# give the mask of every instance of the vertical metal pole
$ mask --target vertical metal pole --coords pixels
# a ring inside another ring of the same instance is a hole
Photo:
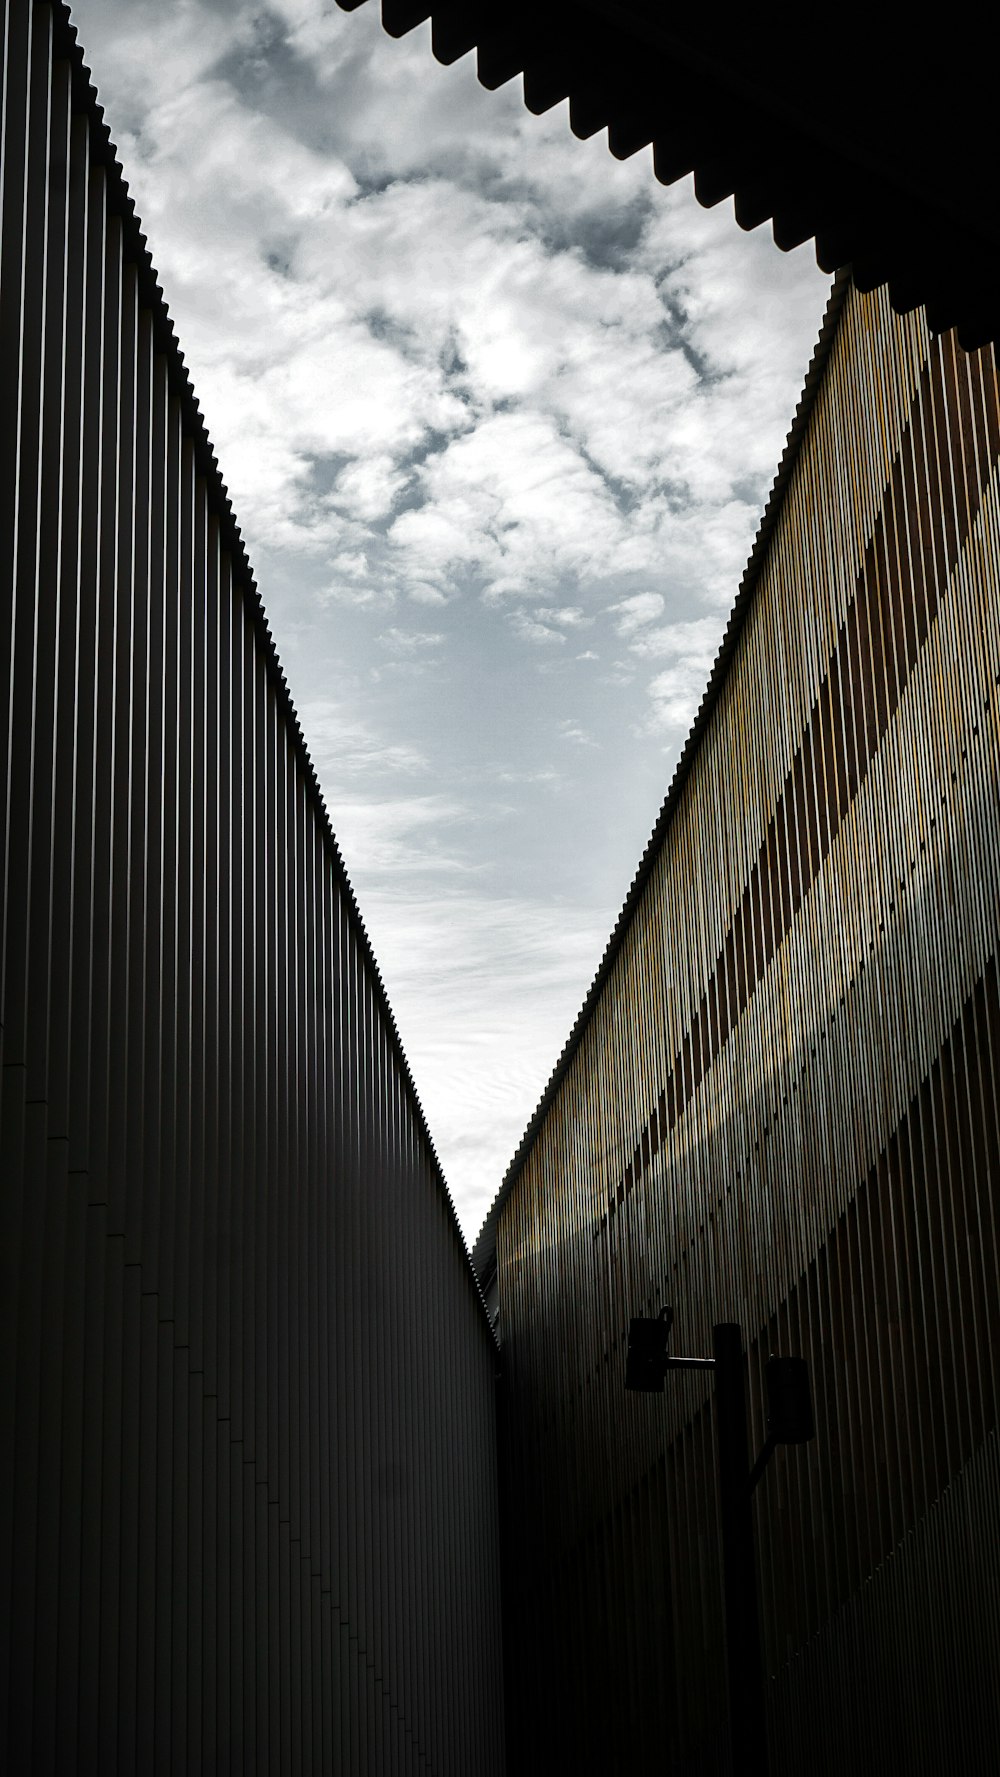
[[[767,1777],[767,1754],[761,1654],[751,1505],[743,1345],[741,1330],[738,1324],[724,1323],[713,1327],[717,1415],[719,1484],[733,1777]]]

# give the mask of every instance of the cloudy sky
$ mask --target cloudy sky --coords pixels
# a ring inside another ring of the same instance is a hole
[[[654,182],[649,151],[618,164],[602,136],[581,144],[570,135],[565,105],[539,120],[525,112],[518,81],[491,95],[476,84],[473,56],[446,70],[432,60],[426,27],[396,43],[382,32],[375,2],[348,16],[323,0],[75,0],[74,15],[249,548],[292,690],[460,1218],[473,1239],[582,1002],[646,841],[709,672],[804,377],[829,287],[807,247],[784,257],[764,230],[744,236],[727,205],[702,211],[688,181],[666,191]]]

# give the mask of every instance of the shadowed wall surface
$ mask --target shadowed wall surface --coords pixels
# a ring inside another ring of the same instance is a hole
[[[991,1772],[1000,1740],[998,1589],[998,994],[1000,410],[993,350],[970,353],[840,279],[764,523],[707,696],[602,970],[476,1249],[482,1276],[496,1290],[503,1350],[513,1769],[729,1771],[711,1380],[668,1373],[663,1399],[623,1393],[628,1318],[675,1307],[674,1352],[710,1355],[712,1323],[739,1320],[746,1335],[754,1448],[763,1444],[764,1363],[771,1352],[809,1360],[818,1425],[814,1444],[775,1455],[754,1500],[774,1773]]]
[[[3,11],[0,580],[4,603],[0,783],[3,787],[2,1116],[0,1123],[0,1765],[11,1772],[499,1772],[503,1766],[493,1338],[281,673],[239,535],[113,150],[63,7],[9,0]]]

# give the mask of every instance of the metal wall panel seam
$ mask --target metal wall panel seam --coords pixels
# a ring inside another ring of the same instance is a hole
[[[10,1758],[27,1763],[31,1758],[36,1625],[34,1568],[38,1534],[37,1488],[41,1419],[39,1403],[46,1147],[45,1080],[32,1077],[28,994],[32,986],[29,959],[38,948],[36,927],[44,910],[47,925],[47,896],[37,911],[31,908],[31,871],[36,840],[31,815],[32,782],[45,750],[44,709],[36,712],[33,680],[38,626],[32,619],[32,606],[38,595],[40,566],[36,525],[43,482],[39,413],[45,401],[45,248],[47,229],[49,135],[48,82],[49,37],[44,21],[35,21],[31,51],[31,90],[26,127],[27,153],[35,152],[35,190],[28,188],[24,259],[24,309],[38,315],[34,329],[25,323],[22,348],[31,368],[27,388],[38,387],[38,409],[32,417],[30,392],[22,412],[18,457],[18,491],[24,493],[23,518],[36,523],[18,523],[16,570],[19,594],[15,615],[20,621],[12,638],[14,667],[12,721],[24,737],[21,774],[16,773],[16,754],[10,776],[10,806],[4,1022],[5,1078],[16,1088],[11,1062],[24,1067],[20,1175],[14,1182],[20,1196],[18,1268],[16,1274],[15,1392],[8,1429],[15,1455],[9,1536],[10,1592],[18,1620],[18,1634],[10,1638],[7,1698]],[[19,914],[23,921],[18,946],[12,943]],[[32,197],[39,208],[31,219]],[[37,823],[45,831],[45,812]]]
[[[178,1316],[176,1334],[178,1348],[188,1347],[191,1366],[203,1371],[205,1338],[206,1182],[204,1160],[204,1111],[208,1065],[206,1042],[206,1004],[207,840],[210,802],[206,774],[208,714],[206,707],[208,560],[209,522],[205,481],[195,473],[192,487],[190,672],[191,676],[190,753],[191,790],[189,855],[191,889],[189,907],[191,992],[188,1079],[188,1177],[186,1183],[186,1268],[188,1296],[183,1317]]]
[[[33,1751],[42,1769],[55,1755],[57,1636],[66,1551],[59,1548],[58,1527],[64,1482],[64,1375],[61,1345],[71,1331],[66,1313],[68,1195],[65,1085],[59,1063],[59,1036],[66,1010],[66,963],[60,907],[60,890],[70,847],[56,816],[57,800],[67,781],[62,759],[68,734],[71,749],[74,715],[72,694],[60,700],[53,693],[46,767],[41,779],[43,800],[48,785],[48,820],[40,818],[37,825],[39,856],[31,896],[48,905],[43,955],[37,957],[31,991],[43,1004],[35,1007],[36,1038],[39,1048],[38,1087],[46,1099],[45,1142],[34,1184],[43,1206],[43,1257],[40,1330],[38,1492],[39,1557],[36,1578],[36,1696],[43,1705],[46,1718],[38,1722]],[[66,84],[56,78],[53,85],[51,151],[56,176],[50,181],[49,258],[64,267],[58,299],[47,309],[46,390],[59,409],[48,420],[61,445],[65,429],[73,429],[73,389],[67,378],[70,212],[69,162],[71,127]],[[63,452],[59,450],[60,462],[47,467],[48,493],[42,504],[56,510],[46,569],[52,627],[52,652],[48,662],[53,684],[73,684],[72,663],[67,673],[65,653],[73,654],[73,603],[65,584],[74,580],[75,550],[64,532],[64,503]]]
[[[7,797],[5,828],[2,1004],[0,1008],[5,1066],[26,1064],[26,972],[31,939],[28,871],[31,857],[31,786],[37,743],[34,721],[34,663],[39,563],[39,504],[41,497],[41,418],[44,404],[43,345],[45,329],[50,39],[46,18],[33,16],[22,76],[26,98],[23,116],[24,191],[23,210],[13,216],[10,237],[19,249],[12,282],[20,297],[19,312],[11,317],[11,358],[16,348],[15,390],[8,409],[17,415],[10,471],[14,510],[12,517],[12,613],[9,691]],[[23,121],[15,111],[11,126]],[[16,58],[12,75],[21,71]]]

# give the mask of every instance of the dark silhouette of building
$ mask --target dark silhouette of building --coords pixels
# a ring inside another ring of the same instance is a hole
[[[842,279],[835,290],[803,398],[709,689],[599,974],[473,1254],[498,1317],[503,1359],[510,1768],[522,1777],[554,1771],[720,1773],[760,1767],[730,1762],[711,1372],[667,1373],[664,1395],[625,1394],[628,1321],[674,1308],[673,1351],[710,1357],[715,1323],[739,1322],[746,1337],[754,1447],[764,1446],[764,1367],[771,1354],[808,1360],[817,1438],[773,1457],[754,1503],[772,1777],[993,1773],[1000,1740],[1000,1452],[998,1448],[1000,1079],[1000,722],[1000,401],[993,348],[969,354]]]
[[[496,1773],[503,1769],[493,1338],[262,612],[255,584],[128,195],[64,7],[16,0],[4,8],[0,390],[4,456],[0,495],[2,761],[2,1097],[0,1115],[0,1767],[8,1774],[296,1771]]]

